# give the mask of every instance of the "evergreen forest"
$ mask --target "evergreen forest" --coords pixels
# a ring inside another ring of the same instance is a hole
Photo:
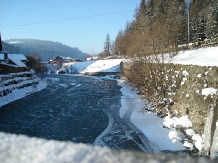
[[[131,22],[127,21],[125,29],[121,29],[118,33],[113,46],[113,52],[114,54],[132,57],[135,56],[146,56],[155,54],[162,53],[164,49],[169,49],[173,51],[177,51],[177,48],[180,46],[203,41],[203,40],[210,39],[218,37],[218,0],[189,0],[191,1],[183,0],[141,0],[140,5],[135,9],[134,18]]]

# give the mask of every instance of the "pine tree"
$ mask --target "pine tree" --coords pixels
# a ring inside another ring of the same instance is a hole
[[[211,38],[218,37],[218,4],[215,5],[210,7],[209,11],[210,11],[207,18],[206,30],[205,33],[207,38]]]
[[[201,41],[205,39],[206,37],[205,33],[206,27],[206,21],[207,23],[206,16],[206,9],[208,6],[208,2],[210,1],[200,0],[194,0],[191,2],[190,9],[190,19],[191,37],[191,41],[195,42],[197,41]]]
[[[169,7],[164,11],[167,13],[167,19],[166,21],[169,32],[169,39],[172,45],[177,46],[186,42],[187,24],[187,18],[186,5],[185,0],[168,0],[167,3],[169,4],[165,4]]]
[[[110,51],[111,41],[109,33],[107,33],[106,38],[104,45],[104,52],[108,55],[110,55]]]

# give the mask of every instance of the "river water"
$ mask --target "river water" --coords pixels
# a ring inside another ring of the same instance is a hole
[[[121,92],[116,80],[102,79],[97,79],[88,77],[78,76],[50,75],[48,78],[48,87],[42,91],[29,95],[22,99],[13,102],[0,108],[0,131],[3,132],[15,134],[22,134],[28,136],[63,141],[72,141],[78,143],[84,143],[102,146],[107,146],[111,148],[120,149],[140,150],[150,152],[152,151],[146,138],[140,132],[130,121],[128,116],[121,119],[119,115],[119,110],[121,107]]]

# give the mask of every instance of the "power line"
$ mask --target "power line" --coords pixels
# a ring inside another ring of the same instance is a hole
[[[14,25],[2,26],[5,27],[18,27],[23,26],[36,25],[45,24],[57,22],[68,21],[79,19],[90,18],[94,17],[103,16],[117,14],[133,11],[135,10],[127,10],[125,11],[120,11],[108,13],[97,14],[95,15],[83,16],[70,18],[57,20],[52,20],[41,22],[30,23],[20,24]]]

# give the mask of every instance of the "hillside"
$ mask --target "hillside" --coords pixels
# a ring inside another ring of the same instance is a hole
[[[62,56],[74,58],[84,59],[89,55],[80,51],[78,48],[74,48],[64,45],[60,43],[51,41],[47,41],[32,39],[8,39],[10,40],[5,40],[5,42],[3,42],[3,50],[8,52],[11,53],[21,53],[27,56],[32,54],[33,53],[37,52],[41,57],[42,59],[42,61],[48,61],[57,55]]]

